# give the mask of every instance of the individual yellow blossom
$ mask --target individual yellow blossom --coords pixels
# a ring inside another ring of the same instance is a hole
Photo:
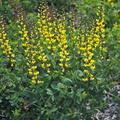
[[[44,81],[39,81],[38,79],[37,83],[39,84],[40,83],[44,83]]]
[[[82,78],[82,81],[87,82],[88,80],[88,78]]]
[[[61,63],[59,63],[59,66],[63,67],[63,64]]]
[[[64,59],[60,59],[61,62],[65,60]]]
[[[65,63],[65,67],[67,67],[68,69],[69,65]]]
[[[117,22],[115,22],[113,26],[113,29],[116,30],[118,26]]]
[[[62,69],[62,72],[66,71],[64,70],[66,69]]]
[[[40,66],[44,69],[45,69],[45,65],[44,63]]]
[[[66,61],[70,61],[70,58],[66,58]]]
[[[93,66],[89,67],[93,70],[95,69],[95,66]]]
[[[47,67],[50,67],[51,65],[52,64],[47,64]]]
[[[111,6],[113,7],[114,6],[114,2],[111,2]]]
[[[106,0],[110,3],[112,1],[110,0]]]
[[[32,82],[34,84],[36,84],[36,80],[33,79]]]
[[[50,46],[47,47],[50,51],[51,47]]]
[[[89,74],[89,71],[88,70],[84,70],[84,74],[85,73]]]
[[[50,73],[50,70],[48,68],[47,73]]]

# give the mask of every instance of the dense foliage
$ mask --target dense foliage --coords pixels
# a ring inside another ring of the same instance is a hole
[[[90,120],[97,111],[97,109],[103,110],[106,106],[106,101],[103,100],[106,92],[110,90],[114,83],[114,76],[118,76],[120,72],[119,57],[120,49],[119,10],[120,1],[114,1],[110,0],[106,1],[100,0],[78,0],[69,2],[60,0],[58,2],[57,0],[45,2],[41,2],[37,0],[26,0],[22,1],[18,0],[12,1],[14,0],[1,0],[0,3],[2,6],[0,12],[0,73],[0,115],[4,115],[10,120],[86,120]],[[59,11],[55,8],[51,10],[51,5],[59,6],[61,2],[61,7],[67,6],[71,8],[70,11]]]

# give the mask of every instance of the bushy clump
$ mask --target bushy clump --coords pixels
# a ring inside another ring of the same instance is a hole
[[[57,14],[51,9],[50,9],[46,3],[42,3],[38,9],[38,13],[31,16],[33,18],[29,19],[29,17],[21,7],[19,7],[20,11],[16,11],[16,16],[14,21],[11,21],[9,25],[5,24],[4,20],[1,16],[0,19],[0,80],[2,84],[0,87],[0,113],[12,120],[21,120],[23,119],[28,120],[32,119],[41,120],[79,120],[81,119],[90,120],[92,115],[95,113],[97,108],[103,109],[106,103],[103,101],[104,95],[104,91],[108,89],[112,82],[112,81],[107,79],[111,76],[109,70],[107,67],[108,64],[106,55],[108,51],[105,51],[107,45],[105,44],[106,39],[105,32],[105,20],[106,14],[105,3],[100,1],[95,8],[89,8],[98,11],[92,16],[88,17],[80,15],[77,16],[76,11],[70,11],[70,13]],[[116,21],[112,30],[117,30],[118,25]],[[76,9],[79,14],[79,7],[77,4]],[[12,4],[16,9],[17,4]]]

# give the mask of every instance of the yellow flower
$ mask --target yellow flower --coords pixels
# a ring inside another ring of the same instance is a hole
[[[20,31],[19,30],[19,34],[22,34],[24,32]]]
[[[42,60],[42,56],[40,56],[39,55],[38,60]]]
[[[80,51],[76,52],[79,54],[80,54]]]
[[[40,66],[44,69],[45,69],[45,65],[44,63]]]
[[[32,60],[32,64],[33,64],[37,61],[34,60]]]
[[[115,22],[114,26],[113,24],[113,29],[116,30],[118,26],[117,22]]]
[[[50,51],[51,47],[50,46],[47,47]]]
[[[68,64],[64,64],[66,65],[64,66],[68,68],[70,66]]]
[[[43,62],[46,62],[47,61],[46,56],[43,56],[43,60],[42,58]]]
[[[16,60],[12,59],[11,61],[12,63],[16,62]]]
[[[56,48],[56,46],[54,46],[53,49],[54,51]]]
[[[36,84],[36,79],[35,81],[33,78],[32,83]]]
[[[32,66],[31,70],[32,69],[34,70],[37,69],[37,66]]]
[[[114,2],[111,2],[111,6],[113,7],[114,6]]]
[[[47,67],[50,67],[51,65],[52,64],[47,64]]]
[[[59,63],[59,66],[63,67],[63,64],[61,63]]]
[[[35,78],[36,79],[37,79],[37,75],[33,77]]]
[[[38,79],[37,83],[39,84],[40,83],[44,83],[44,81],[39,81]]]
[[[90,80],[94,80],[94,77],[90,77]]]
[[[62,69],[62,72],[66,71],[64,70],[66,69]]]
[[[33,75],[32,80],[35,80],[35,77]]]
[[[84,58],[84,62],[88,63],[86,62],[90,61],[86,58],[85,60]]]
[[[5,46],[3,45],[1,45],[1,48],[5,48]]]
[[[70,61],[70,58],[66,58],[66,61]]]
[[[40,72],[36,72],[35,71],[34,76],[37,76],[39,73]]]
[[[88,81],[88,78],[82,78],[82,82],[83,80],[84,82]]]
[[[29,74],[32,75],[33,75],[33,72],[30,71]]]
[[[52,51],[51,55],[53,56],[54,54]]]
[[[84,56],[87,57],[87,53],[84,53]]]
[[[106,0],[110,3],[112,1],[110,0]]]
[[[84,70],[84,74],[85,73],[89,74],[89,71],[88,70]]]
[[[61,62],[65,60],[64,59],[60,59]]]
[[[47,73],[50,73],[50,70],[48,68]]]
[[[11,64],[11,67],[15,66],[13,65],[15,64]]]
[[[104,38],[106,36],[102,34],[101,37]]]
[[[95,69],[95,66],[93,66],[89,67],[93,70]]]

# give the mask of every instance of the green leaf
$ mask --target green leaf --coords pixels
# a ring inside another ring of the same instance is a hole
[[[2,103],[2,99],[0,99],[0,103]]]
[[[47,90],[47,94],[51,96],[53,96],[53,94],[52,90],[48,89]]]
[[[62,81],[64,82],[62,83],[72,83],[72,80],[68,78],[64,78]]]
[[[47,112],[47,115],[51,115],[49,114],[56,112],[58,108],[53,108]]]

